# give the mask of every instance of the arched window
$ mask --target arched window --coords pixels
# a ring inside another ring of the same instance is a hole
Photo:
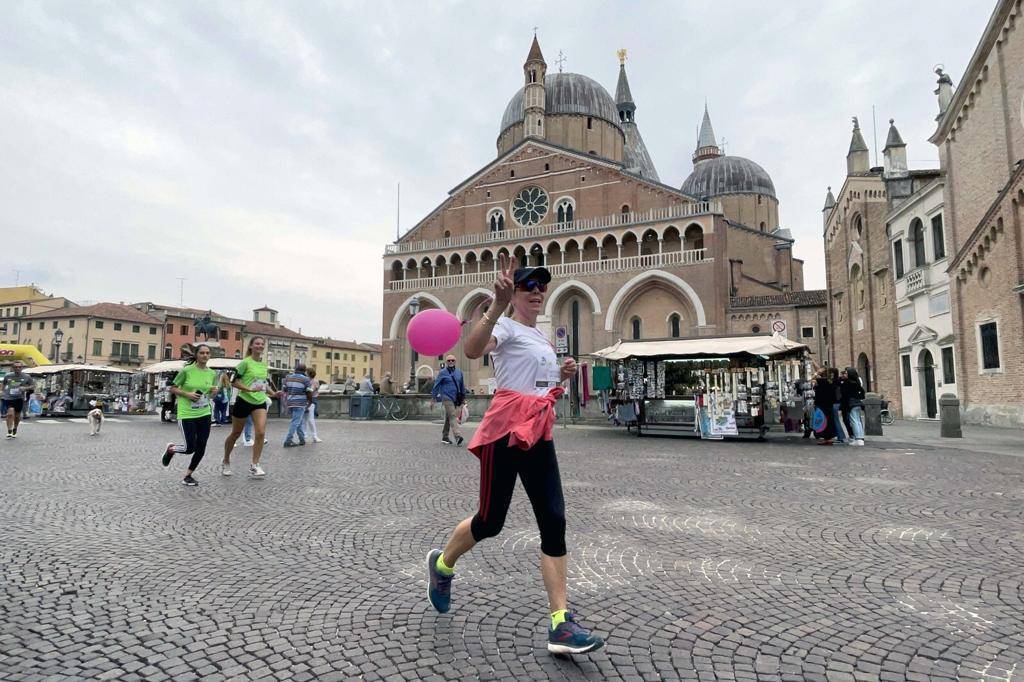
[[[679,314],[673,313],[669,319],[669,330],[671,338],[678,338],[681,336],[680,331],[680,324],[681,320]]]
[[[859,215],[855,217],[854,224],[854,233],[856,239],[860,239],[863,233],[863,222],[862,217]]]
[[[761,221],[759,227],[760,227],[760,231],[764,232],[766,229],[766,223],[763,221]]]
[[[536,71],[531,69],[530,74],[530,83],[535,83],[537,82],[536,75]]]
[[[488,214],[487,222],[491,232],[499,232],[503,231],[505,226],[504,219],[504,215],[502,210],[498,208],[494,208]]]
[[[639,317],[634,317],[631,321],[631,335],[633,340],[637,340],[641,339],[641,321]]]
[[[911,245],[911,251],[913,255],[915,267],[921,267],[927,264],[925,246],[925,236],[923,224],[920,219],[915,218],[910,225],[909,238]]]
[[[588,117],[587,120],[587,128],[588,130],[592,129],[592,124],[593,120],[592,117]]]
[[[692,224],[685,229],[684,236],[684,250],[704,249],[704,234],[703,229],[700,225]]]
[[[864,309],[865,305],[865,290],[863,272],[859,264],[855,263],[851,268],[850,273],[850,287],[854,301],[858,309]]]

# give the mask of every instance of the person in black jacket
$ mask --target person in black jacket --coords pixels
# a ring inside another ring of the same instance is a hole
[[[817,410],[821,410],[827,419],[825,429],[817,434],[818,445],[832,445],[836,435],[833,413],[833,407],[836,401],[836,385],[831,380],[829,370],[825,367],[816,376],[814,382],[814,405]]]
[[[863,400],[865,396],[865,392],[856,369],[848,367],[840,374],[841,380],[840,388],[841,396],[841,405],[844,415],[848,414],[851,424],[850,445],[864,446],[864,421]]]

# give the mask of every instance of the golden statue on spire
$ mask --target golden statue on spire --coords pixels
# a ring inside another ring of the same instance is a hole
[[[616,51],[616,53],[620,61],[620,65],[624,65],[627,57],[627,51],[624,47]]]

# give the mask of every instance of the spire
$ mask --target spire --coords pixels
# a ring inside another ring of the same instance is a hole
[[[868,148],[860,131],[859,122],[857,117],[853,117],[853,128],[849,150],[847,156],[847,170],[848,176],[869,171],[870,165],[870,160]]]
[[[823,211],[828,211],[836,205],[836,201],[831,189],[829,185]]]
[[[704,113],[698,136],[697,147],[693,155],[692,159],[695,166],[699,163],[710,159],[719,157],[723,155],[717,144],[706,102],[705,103]]]
[[[538,61],[546,64],[542,53],[539,44],[537,37],[535,32],[531,47],[527,58],[527,62]]]
[[[857,117],[853,117],[853,130],[848,154],[855,152],[868,151],[866,144],[860,131],[859,122]]]
[[[620,67],[615,95],[615,99],[619,116],[621,122],[633,121],[636,106],[632,97],[625,69],[626,49],[621,49],[617,52],[620,62]]]
[[[889,119],[890,127],[889,129],[885,147],[886,150],[892,147],[905,147],[906,145],[894,124],[894,119]]]

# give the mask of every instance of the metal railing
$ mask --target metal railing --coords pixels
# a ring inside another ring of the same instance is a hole
[[[713,200],[636,212],[525,227],[493,232],[453,236],[445,239],[402,242],[385,245],[385,255],[452,248],[493,243],[505,243],[564,234],[584,232],[589,230],[618,228],[659,221],[670,220],[721,212],[720,202]]]
[[[690,265],[714,261],[707,257],[707,249],[697,249],[630,256],[597,260],[586,260],[545,266],[551,273],[553,278],[563,278],[610,273],[632,270],[639,270],[676,265]],[[495,279],[495,270],[487,270],[479,272],[391,281],[387,291],[394,292],[475,286],[489,286]]]

